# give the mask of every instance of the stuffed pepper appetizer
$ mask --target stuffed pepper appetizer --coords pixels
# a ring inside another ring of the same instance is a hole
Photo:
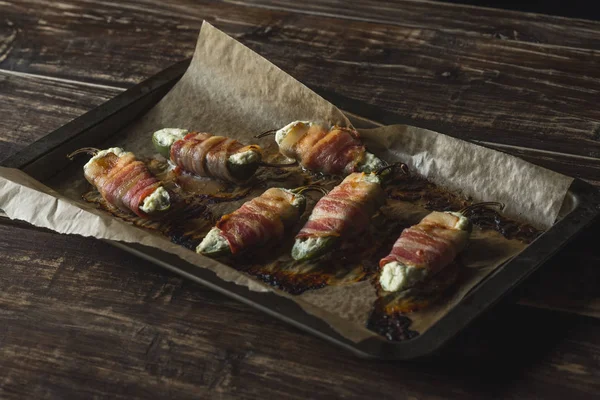
[[[295,121],[276,131],[265,132],[265,134],[274,132],[276,141],[282,154],[289,158],[296,160],[301,166],[313,172],[344,176],[354,172],[363,172],[368,173],[373,172],[385,166],[384,162],[371,153],[367,152],[358,134],[354,129],[335,126],[329,129],[323,126],[306,121]]]
[[[389,292],[401,291],[427,279],[446,267],[454,261],[457,256],[467,245],[472,228],[472,224],[465,213],[476,208],[493,205],[503,207],[500,203],[478,203],[456,212],[432,212],[422,219],[418,224],[405,229],[395,243],[390,254],[379,261],[380,271],[379,282],[383,290]]]
[[[300,193],[312,187],[303,187],[293,190],[278,188],[270,188],[261,195],[245,203],[238,209],[230,214],[224,215],[210,231],[198,246],[196,251],[204,255],[213,256],[233,255],[247,251],[253,248],[267,246],[282,240],[286,231],[296,224],[304,211],[306,204],[306,198]]]
[[[348,176],[328,194],[324,196],[318,201],[305,225],[296,236],[292,251],[292,258],[301,261],[315,258],[324,254],[340,241],[359,235],[367,229],[371,218],[375,213],[385,202],[385,195],[381,186],[381,177],[379,173],[353,173]]]
[[[148,169],[144,163],[138,160],[132,152],[126,152],[121,148],[116,147],[103,150],[88,148],[80,149],[68,155],[69,159],[78,154],[85,153],[93,156],[84,166],[84,175],[87,181],[95,187],[107,203],[123,211],[130,211],[141,217],[147,217],[164,212],[170,208],[170,196],[168,191],[163,187],[161,183]]]
[[[221,136],[215,136],[207,133],[189,132],[184,129],[166,128],[155,132],[152,139],[156,150],[171,161],[174,165],[184,171],[198,176],[216,178],[226,181],[237,183],[245,181],[251,178],[261,164],[262,157],[261,148],[255,144],[246,146],[234,139]]]

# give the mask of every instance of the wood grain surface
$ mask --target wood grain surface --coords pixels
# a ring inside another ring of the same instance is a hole
[[[600,186],[600,54],[600,23],[415,0],[394,2],[321,0],[313,2],[273,1],[118,1],[66,0],[60,2],[0,0],[0,158],[8,157],[44,135],[162,69],[192,54],[202,18],[251,47],[308,85],[350,99],[360,100],[396,113],[399,121],[426,127],[491,146]],[[96,240],[63,236],[0,217],[0,398],[146,398],[150,397],[281,398],[482,398],[590,398],[600,394],[600,319],[600,270],[600,251],[596,250],[600,229],[597,223],[520,288],[521,305],[502,305],[470,328],[435,358],[417,363],[387,363],[362,360],[262,314]]]

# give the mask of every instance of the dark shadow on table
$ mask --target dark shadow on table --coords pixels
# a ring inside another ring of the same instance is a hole
[[[597,1],[583,0],[487,0],[437,0],[442,2],[473,5],[478,6],[507,9],[517,11],[530,12],[560,16],[564,17],[579,18],[593,20],[600,20],[600,6]]]

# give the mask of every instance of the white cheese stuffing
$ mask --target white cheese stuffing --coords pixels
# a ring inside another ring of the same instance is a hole
[[[323,243],[330,239],[329,237],[311,237],[304,239],[296,239],[296,240],[292,249],[292,257],[295,259],[302,259],[307,254],[313,252],[317,249],[321,247]]]
[[[233,154],[229,157],[228,161],[233,164],[242,165],[260,162],[261,158],[261,154],[253,150],[249,150]]]
[[[378,175],[374,173],[364,173],[363,176],[363,180],[369,182],[374,183],[381,184],[381,177]]]
[[[456,224],[455,223],[454,229],[461,230],[467,230],[469,225],[469,221],[467,217],[458,212],[445,212],[447,213],[455,216],[459,219]]]
[[[383,290],[391,292],[399,291],[410,287],[420,281],[425,279],[427,272],[426,268],[420,268],[412,266],[408,266],[402,263],[395,261],[393,261],[384,265],[380,275],[379,282]]]
[[[178,140],[183,139],[188,132],[189,131],[185,129],[175,128],[165,128],[154,132],[153,136],[156,142],[159,146],[166,147],[170,147],[174,142]]]
[[[293,195],[293,198],[291,204],[295,207],[300,207],[304,204],[306,203],[306,199],[304,195],[293,193],[291,190],[287,189],[281,189],[284,191]]]
[[[365,159],[358,166],[359,171],[365,172],[367,173],[376,171],[382,168],[386,165],[383,161],[370,152],[365,152]]]
[[[170,206],[170,197],[168,191],[161,186],[160,186],[152,193],[144,198],[143,204],[140,206],[140,210],[148,214],[150,214],[154,212],[167,210]]]
[[[224,251],[229,249],[229,245],[227,240],[222,236],[219,228],[213,227],[208,233],[199,245],[197,246],[196,251],[198,253],[214,253]]]
[[[100,159],[104,157],[108,154],[112,153],[119,157],[120,157],[127,153],[126,151],[125,151],[121,148],[117,147],[113,147],[108,149],[99,151],[99,152],[90,159],[84,166],[84,170],[88,168],[94,161]]]
[[[294,121],[280,129],[276,131],[275,138],[277,144],[280,145],[284,138],[295,128],[307,128],[311,127],[314,123],[307,121]]]

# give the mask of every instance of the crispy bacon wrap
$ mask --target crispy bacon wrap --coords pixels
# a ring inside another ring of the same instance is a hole
[[[365,160],[365,147],[361,141],[358,133],[353,129],[335,126],[330,129],[317,125],[310,125],[300,124],[290,130],[288,134],[279,143],[280,152],[287,157],[297,160],[306,169],[331,175],[346,175],[357,171],[358,164]]]
[[[95,186],[105,200],[110,204],[124,211],[131,211],[141,217],[149,216],[139,207],[143,204],[145,198],[150,195],[161,186],[160,182],[148,169],[144,163],[136,159],[135,155],[130,152],[123,152],[118,155],[109,151],[103,156],[91,159],[84,167],[84,174],[89,183]]]
[[[199,176],[216,178],[232,182],[239,182],[242,181],[231,173],[228,164],[229,157],[234,154],[252,150],[261,153],[260,146],[252,145],[246,146],[234,139],[221,136],[216,136],[206,133],[193,132],[188,134],[182,139],[175,141],[171,147],[170,152],[170,159],[175,165],[183,170]]]
[[[434,274],[452,262],[456,257],[467,245],[470,232],[464,229],[457,229],[460,217],[454,214],[434,211],[421,220],[418,224],[405,229],[395,243],[390,254],[382,259],[379,264],[382,268],[387,264],[395,261],[408,266],[427,270],[427,275]]]
[[[245,203],[235,211],[222,217],[216,225],[221,235],[228,241],[232,255],[256,246],[261,246],[283,240],[285,230],[297,222],[304,209],[304,196],[279,188],[270,188],[261,195]]]
[[[385,195],[380,185],[378,177],[374,174],[352,173],[345,178],[342,182],[317,202],[308,220],[300,232],[296,235],[296,239],[304,239],[314,237],[336,237],[345,238],[355,236],[365,231],[369,225],[372,216],[385,202]]]

